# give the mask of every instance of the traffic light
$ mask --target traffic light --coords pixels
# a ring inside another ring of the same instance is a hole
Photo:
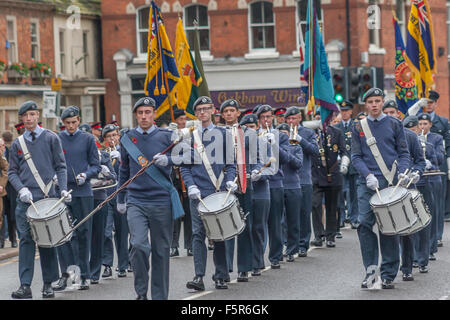
[[[377,86],[376,79],[376,68],[374,67],[360,67],[359,70],[359,103],[364,103],[363,98],[364,95],[369,89]]]
[[[347,87],[348,91],[347,98],[350,101],[355,104],[359,102],[358,101],[360,94],[359,88],[360,78],[358,67],[347,67]]]
[[[334,96],[335,100],[338,104],[342,102],[346,96],[346,81],[345,70],[344,68],[338,69],[333,69],[335,68],[331,69],[332,75],[332,79],[334,91]]]

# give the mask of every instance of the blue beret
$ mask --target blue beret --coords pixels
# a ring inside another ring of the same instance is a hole
[[[19,115],[23,115],[26,112],[32,110],[38,110],[38,106],[37,106],[36,102],[32,101],[27,101],[22,104],[22,105],[19,109],[18,113]]]
[[[394,108],[398,110],[398,108],[397,103],[393,100],[389,100],[385,102],[382,109],[383,110],[387,108]]]
[[[431,115],[427,113],[422,113],[418,115],[418,120],[427,120],[431,122],[432,122]]]
[[[177,109],[173,111],[174,115],[174,119],[176,119],[181,116],[186,115],[185,110],[183,109]]]
[[[438,92],[431,90],[430,89],[428,99],[435,101],[437,101],[439,99],[440,95],[439,96]]]
[[[252,111],[253,114],[257,114],[256,113],[258,109],[261,105],[262,104],[259,104],[255,106]]]
[[[201,96],[194,102],[193,107],[194,112],[195,110],[198,105],[209,104],[213,104],[213,102],[210,97],[206,96]]]
[[[286,113],[284,113],[284,117],[287,118],[287,117],[301,113],[301,111],[299,107],[295,106],[292,106],[287,109]]]
[[[353,109],[354,106],[353,103],[348,100],[343,100],[340,105],[341,112],[343,110],[348,110]]]
[[[241,118],[240,125],[244,125],[250,123],[257,124],[258,119],[257,119],[256,115],[252,114],[248,114]]]
[[[102,133],[102,137],[105,137],[106,134],[113,131],[118,129],[118,127],[113,124],[108,124],[103,128]]]
[[[283,123],[279,125],[275,128],[279,130],[284,130],[289,132],[290,130],[290,126],[288,124],[284,123]]]
[[[382,90],[378,88],[370,88],[363,96],[363,101],[365,102],[368,98],[378,96],[383,97],[385,96],[383,90]]]
[[[229,99],[222,103],[222,105],[220,107],[220,113],[222,113],[225,108],[228,107],[235,107],[238,111],[240,107],[239,102],[233,99]]]
[[[403,120],[403,126],[407,128],[411,128],[412,127],[417,126],[419,121],[417,116],[413,116],[411,115],[407,117]]]
[[[61,120],[63,120],[67,118],[72,117],[79,116],[79,108],[76,106],[69,106],[62,112],[61,116]]]
[[[144,98],[140,98],[135,104],[132,111],[133,113],[136,112],[137,108],[141,106],[148,106],[156,108],[156,103],[154,99],[150,97],[142,97]]]
[[[78,129],[82,131],[90,133],[92,132],[91,127],[89,124],[83,123],[85,124],[81,124]]]
[[[259,119],[260,114],[263,113],[271,111],[272,113],[273,109],[270,105],[264,104],[266,105],[262,105],[257,109],[256,114],[256,115]]]

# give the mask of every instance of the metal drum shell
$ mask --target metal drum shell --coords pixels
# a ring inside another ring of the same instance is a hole
[[[404,236],[413,234],[423,229],[428,226],[431,222],[432,217],[429,211],[428,207],[424,201],[423,196],[418,190],[410,190],[412,196],[412,200],[416,209],[416,213],[418,218],[415,224],[414,224],[408,229],[404,231],[399,233],[400,235]]]

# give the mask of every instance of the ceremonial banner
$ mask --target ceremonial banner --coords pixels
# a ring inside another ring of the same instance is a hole
[[[411,11],[408,24],[406,43],[406,60],[410,68],[412,69],[419,97],[425,97],[428,95],[428,91],[434,83],[434,79],[433,77],[436,72],[436,62],[434,36],[431,13],[428,3],[428,0],[413,0],[411,6]]]
[[[196,63],[202,79],[203,81],[200,83],[199,88],[199,95],[202,96],[210,96],[209,88],[204,74],[203,64],[202,62],[200,50],[200,44],[198,36],[198,29],[195,29],[194,36],[194,43],[195,59],[195,63]]]
[[[309,99],[308,106],[308,112],[312,112],[315,104],[320,105],[320,110],[322,125],[325,130],[331,120],[333,111],[340,111],[334,99],[334,90],[332,82],[330,69],[328,63],[324,45],[317,18],[317,14],[312,1],[310,0],[308,5],[306,26],[305,59],[305,70],[304,74],[305,78],[308,83],[308,95]]]
[[[167,36],[160,11],[153,0],[150,7],[149,22],[148,49],[147,64],[147,75],[145,83],[145,94],[155,99],[157,111],[155,119],[157,118],[170,108],[175,102],[169,97],[173,95],[172,91],[179,79],[179,75],[168,37]]]
[[[412,71],[407,64],[404,57],[405,53],[405,49],[403,40],[398,23],[398,22],[394,16],[393,21],[395,32],[395,89],[396,101],[400,112],[406,115],[407,111],[417,100],[417,91],[414,80]]]

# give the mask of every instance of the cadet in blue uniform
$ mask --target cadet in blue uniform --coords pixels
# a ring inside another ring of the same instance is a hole
[[[17,203],[15,212],[17,228],[20,235],[19,250],[19,268],[20,288],[12,293],[12,298],[19,299],[32,299],[31,284],[33,277],[36,245],[32,238],[26,212],[32,201],[37,202],[46,196],[38,184],[25,158],[24,152],[17,138],[12,144],[10,150],[8,178],[10,183],[18,193]],[[67,179],[66,164],[61,143],[56,134],[38,126],[39,113],[37,104],[33,101],[26,101],[19,109],[18,113],[25,126],[24,140],[32,160],[43,182],[47,186],[52,180],[55,175],[58,177],[61,194],[67,196]],[[44,298],[54,298],[54,293],[50,284],[58,279],[58,262],[55,248],[46,248],[38,247],[40,256],[42,276],[44,284],[42,294]],[[53,185],[48,192],[49,197],[57,197]],[[69,193],[65,202],[69,202],[71,197]]]
[[[199,159],[199,151],[196,147],[192,153],[190,165],[183,166],[181,169],[182,176],[188,189],[188,195],[191,200],[190,205],[192,222],[194,263],[195,275],[194,279],[186,284],[187,288],[197,290],[204,290],[203,278],[206,271],[207,249],[205,243],[206,234],[204,225],[199,215],[197,207],[199,202],[199,197],[204,198],[216,192],[230,189],[235,192],[239,186],[233,181],[236,175],[236,170],[234,162],[229,165],[226,160],[227,152],[226,137],[227,133],[225,128],[215,126],[211,121],[211,117],[214,108],[212,100],[208,97],[203,96],[197,99],[193,106],[195,114],[201,123],[201,127],[196,129],[201,137],[201,141],[195,142],[195,144],[198,148],[202,144],[206,148],[213,143],[219,144],[215,148],[223,151],[221,156],[217,150],[214,159],[208,159],[211,166],[213,176],[209,175],[203,159],[200,164],[194,163],[193,159]],[[216,289],[227,289],[228,287],[225,282],[229,277],[225,246],[225,241],[214,242],[213,256],[216,269],[213,278]],[[220,145],[216,139],[220,135],[222,140]],[[230,154],[232,151],[232,146],[229,146]],[[196,139],[192,138],[192,145]],[[209,156],[206,152],[205,156]]]
[[[376,280],[376,269],[378,265],[379,252],[377,235],[371,230],[375,222],[374,214],[370,206],[369,201],[377,188],[383,189],[387,187],[389,183],[387,179],[383,174],[366,141],[366,136],[359,121],[352,129],[352,162],[355,168],[359,172],[358,191],[359,220],[358,233],[364,267],[366,271],[366,275],[361,285],[362,289],[372,287]],[[380,153],[381,157],[390,173],[385,173],[394,184],[397,172],[404,173],[409,166],[409,155],[403,127],[400,121],[381,113],[384,102],[384,92],[378,88],[372,88],[366,92],[363,99],[368,113],[367,120]],[[381,267],[382,288],[390,289],[395,287],[393,283],[399,269],[399,236],[389,236],[379,233],[382,260]],[[397,161],[397,170],[392,173],[393,161]]]
[[[65,126],[65,130],[59,133],[63,148],[68,170],[68,187],[73,190],[72,194],[73,200],[68,206],[75,225],[87,216],[93,209],[94,204],[93,193],[90,183],[90,179],[97,176],[101,170],[98,152],[95,142],[95,138],[91,135],[78,129],[80,123],[79,108],[75,106],[70,106],[65,109],[61,115],[61,119]],[[56,291],[60,291],[65,289],[67,285],[68,274],[66,272],[68,266],[75,264],[80,267],[81,275],[81,279],[80,290],[85,290],[90,288],[86,279],[90,278],[89,261],[90,257],[90,244],[92,233],[92,220],[89,219],[75,231],[70,242],[65,243],[57,248],[59,261],[62,275],[54,289]]]
[[[311,232],[311,219],[313,190],[311,174],[311,158],[319,156],[319,149],[314,130],[305,127],[300,124],[302,120],[302,116],[300,108],[293,106],[288,108],[285,114],[286,122],[289,125],[297,126],[298,130],[298,134],[301,138],[300,143],[303,153],[303,164],[300,170],[301,196],[300,213],[299,248],[299,257],[306,257],[310,244]]]

